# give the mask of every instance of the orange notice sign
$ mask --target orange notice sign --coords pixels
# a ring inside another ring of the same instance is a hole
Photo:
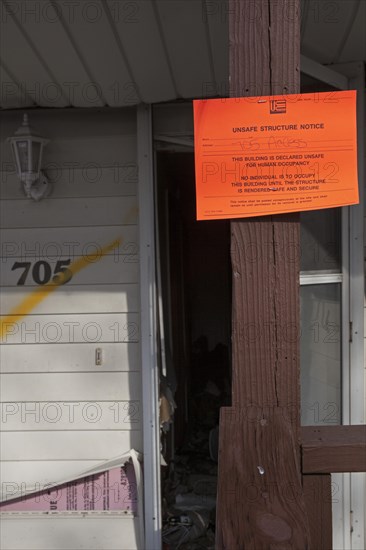
[[[240,218],[336,207],[358,203],[356,118],[356,91],[344,91],[292,95],[203,100],[194,100],[195,156],[197,206],[197,219]]]

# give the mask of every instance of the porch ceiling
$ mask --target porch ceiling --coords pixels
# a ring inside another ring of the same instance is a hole
[[[1,109],[40,107],[113,107],[137,104],[141,102],[152,103],[227,94],[228,66],[227,0],[1,0],[0,73],[1,86],[0,103]],[[324,64],[366,60],[366,4],[365,0],[337,0],[331,3],[320,0],[302,0],[301,39],[302,54]]]

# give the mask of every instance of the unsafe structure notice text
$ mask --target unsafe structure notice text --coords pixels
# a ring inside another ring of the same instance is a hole
[[[197,220],[250,217],[358,204],[356,100],[356,90],[342,92],[319,92],[307,94],[201,100],[194,101],[195,155],[197,207]]]

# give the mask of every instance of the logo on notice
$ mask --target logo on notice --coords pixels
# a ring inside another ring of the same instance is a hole
[[[270,114],[282,114],[286,113],[286,100],[282,99],[272,99],[274,100],[270,100]]]

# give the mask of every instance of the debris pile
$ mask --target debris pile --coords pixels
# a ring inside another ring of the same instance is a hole
[[[191,389],[188,407],[189,411],[189,419],[184,443],[181,448],[176,449],[163,472],[163,550],[214,550],[215,546],[216,501],[218,468],[218,432],[220,408],[230,405],[231,394],[228,353],[227,348],[219,343],[213,351],[208,351],[207,339],[202,337],[196,341],[191,358]],[[174,414],[179,414],[178,408]]]
[[[217,461],[217,442],[219,409],[222,404],[222,397],[214,383],[209,383],[201,394],[195,396],[195,408],[194,423],[190,431],[186,444],[175,454],[174,459],[168,464],[163,488],[164,502],[164,511],[163,540],[166,550],[204,550],[215,549],[215,525],[217,481],[218,466]]]
[[[206,450],[206,454],[198,452],[199,446],[196,451],[190,453],[186,451],[176,456],[174,461],[170,463],[168,475],[165,484],[163,539],[166,550],[189,550],[214,549],[215,537],[216,496],[217,484],[217,464],[212,461],[208,453],[208,446],[204,445],[205,440],[201,439],[202,449]]]

